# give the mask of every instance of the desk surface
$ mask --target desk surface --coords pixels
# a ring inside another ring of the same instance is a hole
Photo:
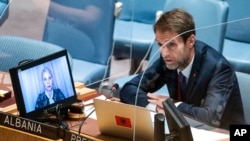
[[[84,135],[89,135],[93,137],[97,138],[101,140],[116,141],[127,141],[127,139],[123,139],[115,137],[103,135],[101,134],[97,124],[97,122],[95,119],[89,118],[84,122],[84,123],[81,129],[81,133]],[[7,100],[0,102],[0,111],[11,113],[16,113],[16,107],[14,95],[9,74],[4,72],[0,72],[0,85],[3,86],[4,86],[9,89],[12,93],[12,97]],[[74,132],[78,132],[79,126],[81,122],[80,120],[78,121],[67,121],[69,126],[70,130]],[[215,128],[212,129],[212,130],[219,133],[224,133],[228,135],[228,138],[226,138],[219,141],[225,141],[229,140],[229,135],[228,131],[223,130]]]

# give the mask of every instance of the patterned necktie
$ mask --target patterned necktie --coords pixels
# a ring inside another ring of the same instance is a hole
[[[185,97],[186,83],[186,78],[182,73],[180,70],[178,77],[178,100],[182,100],[183,98],[184,97]]]

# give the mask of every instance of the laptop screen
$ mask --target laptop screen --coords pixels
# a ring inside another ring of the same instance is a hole
[[[68,107],[74,102],[76,102],[76,95],[75,91],[70,67],[66,50],[65,50],[49,55],[40,59],[29,62],[11,69],[10,68],[10,73],[18,110],[19,110],[20,116],[33,118],[37,118],[41,116],[45,110],[50,108],[59,104],[63,107]]]

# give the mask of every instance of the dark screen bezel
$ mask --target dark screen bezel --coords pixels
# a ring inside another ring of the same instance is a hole
[[[55,106],[58,104],[59,104],[63,107],[62,108],[68,107],[73,103],[77,101],[77,97],[76,94],[75,89],[73,89],[73,90],[74,95],[66,98],[66,99],[59,101],[44,107],[40,109],[35,110],[30,112],[27,112],[25,108],[25,103],[22,92],[21,87],[20,81],[18,75],[18,71],[21,70],[25,70],[36,66],[50,61],[64,56],[66,57],[66,59],[70,75],[71,80],[72,88],[74,88],[74,86],[71,70],[67,50],[62,50],[57,52],[46,56],[39,59],[34,60],[23,64],[19,66],[9,69],[10,77],[11,77],[12,85],[16,102],[17,107],[19,114],[19,116],[26,118],[33,119],[37,119],[43,116],[45,110]]]
[[[191,129],[189,124],[186,119],[185,119],[183,115],[177,108],[171,100],[172,99],[167,99],[167,100],[163,102],[163,106],[165,114],[166,119],[167,121],[170,134],[171,137],[174,137],[174,141],[176,140],[181,141],[193,141],[193,139]]]

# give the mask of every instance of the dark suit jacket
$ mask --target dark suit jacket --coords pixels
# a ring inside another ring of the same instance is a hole
[[[49,105],[49,99],[46,95],[44,91],[43,93],[39,94],[36,102],[35,109],[38,109],[46,106]],[[62,92],[60,89],[54,89],[53,91],[53,95],[52,99],[56,102],[57,101],[59,101],[65,98],[64,94]]]
[[[238,82],[234,70],[226,59],[214,49],[200,41],[196,41],[195,46],[195,56],[193,64],[187,86],[186,94],[182,100],[183,103],[178,106],[178,109],[182,112],[202,121],[215,126],[228,129],[230,124],[245,124],[242,102],[238,85]],[[161,56],[156,62],[143,73],[140,74],[125,84],[121,90],[120,97],[122,102],[139,105],[144,107],[148,104],[147,95],[148,92],[154,92],[164,85],[167,85],[171,99],[177,99],[177,70],[171,70],[167,68]],[[140,87],[137,97],[136,96],[138,86]]]

